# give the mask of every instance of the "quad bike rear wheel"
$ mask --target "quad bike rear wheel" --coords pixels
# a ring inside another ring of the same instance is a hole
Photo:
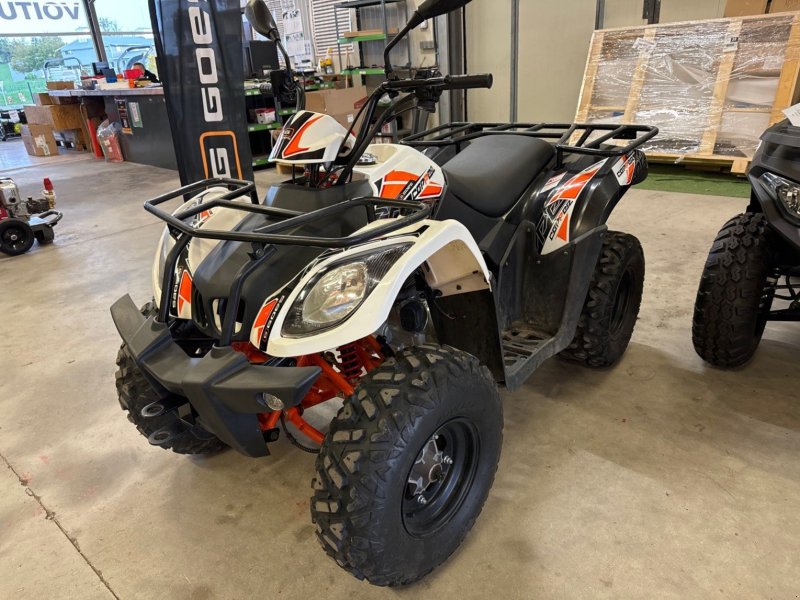
[[[169,424],[172,418],[165,415],[148,417],[142,416],[142,410],[149,405],[162,399],[154,390],[123,344],[119,351],[117,358],[116,386],[120,405],[128,414],[128,420],[135,425],[140,433],[148,439],[155,433]],[[214,435],[199,425],[195,425],[166,442],[159,444],[161,448],[169,449],[180,454],[207,454],[219,452],[228,446]],[[140,311],[148,317],[156,311],[154,303],[148,303]]]
[[[717,367],[730,368],[742,366],[752,358],[761,340],[775,293],[773,277],[778,255],[775,238],[764,215],[759,213],[743,213],[729,220],[719,232],[712,246],[703,271],[695,304],[692,337],[696,352],[703,360]]]
[[[366,376],[333,421],[317,458],[311,511],[320,543],[328,554],[353,575],[377,585],[404,585],[418,580],[442,563],[460,545],[481,511],[496,473],[502,440],[503,419],[499,394],[488,370],[475,357],[449,347],[426,345],[402,351]]]
[[[641,244],[634,235],[608,230],[603,240],[602,250],[595,269],[573,341],[560,355],[564,359],[580,363],[589,367],[600,368],[609,367],[618,361],[627,348],[637,319],[642,297],[645,272],[645,261]]]
[[[8,218],[0,221],[0,252],[13,256],[24,254],[31,249],[35,239],[34,234],[30,226],[26,221],[16,218]]]

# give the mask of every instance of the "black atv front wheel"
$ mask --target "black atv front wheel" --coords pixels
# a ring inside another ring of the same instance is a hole
[[[627,348],[635,326],[642,298],[645,273],[645,261],[641,244],[634,235],[609,230],[604,237],[602,249],[590,285],[574,338],[568,347],[559,354],[562,358],[594,368],[609,367],[619,360]]]
[[[118,369],[116,373],[116,387],[121,408],[127,412],[129,421],[135,425],[140,433],[149,440],[158,431],[170,425],[172,418],[166,415],[150,416],[146,417],[142,415],[142,410],[149,405],[163,399],[157,394],[123,344],[118,353],[116,362]],[[226,449],[227,445],[200,425],[195,425],[172,438],[157,445],[180,454],[210,454]],[[153,303],[148,303],[141,310],[142,314],[149,316],[157,310]]]
[[[702,274],[695,304],[692,335],[695,350],[702,359],[716,367],[731,368],[742,366],[752,358],[761,340],[775,293],[774,270],[776,266],[778,250],[775,238],[764,215],[759,213],[743,213],[729,220],[719,232],[711,248]]]
[[[322,547],[337,563],[357,577],[376,585],[404,585],[416,581],[445,561],[459,546],[478,517],[495,476],[501,448],[503,420],[499,394],[488,370],[474,357],[452,348],[427,345],[405,350],[366,376],[332,423],[317,460],[311,511]]]
[[[26,221],[15,218],[8,218],[0,221],[0,251],[8,255],[14,256],[23,254],[31,249],[35,239],[34,234],[30,226]]]

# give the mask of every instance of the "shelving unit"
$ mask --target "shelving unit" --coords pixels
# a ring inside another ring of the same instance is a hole
[[[341,69],[342,74],[357,74],[361,76],[382,75],[385,70],[381,67],[371,65],[383,65],[383,52],[388,42],[400,29],[394,27],[390,28],[387,7],[395,4],[398,14],[396,20],[399,27],[409,19],[407,0],[350,0],[334,5],[334,13],[338,54],[340,68],[344,66],[342,46],[353,44],[358,45],[360,66]],[[340,27],[339,10],[355,11],[356,30],[352,32],[343,32]],[[406,67],[411,65],[411,46],[407,39],[398,45],[397,51],[401,51],[404,44],[407,57]],[[368,14],[360,9],[379,8],[378,14]],[[347,33],[356,33],[364,31],[363,35],[346,36]]]
[[[276,115],[276,121],[272,123],[258,123],[248,122],[247,128],[250,140],[253,167],[264,167],[271,166],[268,159],[272,146],[272,132],[281,129],[288,118],[296,112],[294,107],[289,108],[281,106],[280,100],[271,94],[262,92],[259,88],[244,89],[246,101],[246,109],[249,117],[249,111],[256,108],[274,108]],[[308,86],[305,90],[310,90],[315,86]]]

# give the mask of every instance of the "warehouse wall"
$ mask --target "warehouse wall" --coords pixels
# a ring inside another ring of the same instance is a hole
[[[666,23],[693,20],[719,18],[723,17],[726,0],[662,0],[660,12],[660,23]],[[645,20],[641,19],[643,0],[605,0],[604,28],[627,27],[646,24]]]
[[[519,20],[520,36],[518,94],[518,119],[525,121],[570,121],[574,118],[595,18],[596,4],[594,0],[561,0],[557,3],[534,0],[521,0]],[[468,119],[476,121],[501,121],[510,119],[510,66],[511,0],[476,0],[467,5],[467,61],[470,74],[492,72],[496,78],[493,90],[477,90],[468,92]],[[722,17],[726,0],[661,0],[661,23]],[[604,28],[627,27],[646,24],[642,17],[642,0],[605,0]]]
[[[510,96],[511,0],[474,0],[466,8],[467,69],[470,74],[492,73],[494,77],[494,87],[490,90],[471,90],[467,93],[468,119],[476,121],[507,121],[509,116]]]
[[[519,17],[520,37],[519,47],[518,112],[520,121],[572,121],[574,118],[590,43],[595,21],[595,2],[585,0],[561,0],[557,2],[532,2],[528,0],[521,0]]]

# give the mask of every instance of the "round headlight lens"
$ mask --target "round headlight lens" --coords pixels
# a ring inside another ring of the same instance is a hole
[[[305,323],[316,326],[325,325],[342,320],[356,308],[364,298],[367,292],[368,280],[368,272],[367,265],[363,262],[356,262],[336,268],[322,276],[307,295],[302,308],[302,318]]]

